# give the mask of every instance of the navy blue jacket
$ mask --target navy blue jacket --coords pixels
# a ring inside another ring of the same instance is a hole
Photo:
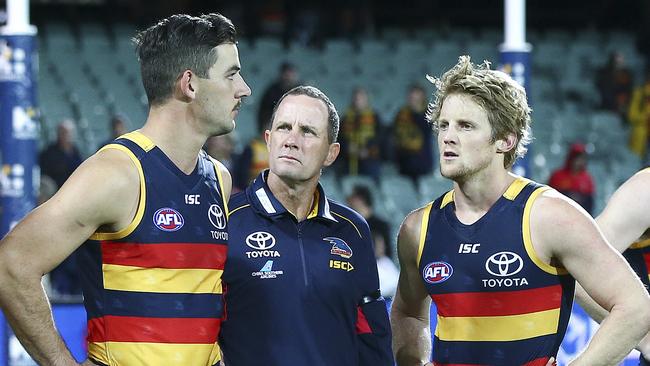
[[[268,171],[264,171],[245,191],[232,197],[230,201],[229,232],[229,248],[223,279],[225,286],[225,318],[222,324],[220,339],[226,364],[230,366],[327,366],[392,366],[391,335],[387,311],[383,300],[379,295],[379,282],[370,232],[366,221],[351,209],[326,199],[322,186],[318,186],[314,207],[306,220],[299,222],[280,203],[272,194],[265,181]]]

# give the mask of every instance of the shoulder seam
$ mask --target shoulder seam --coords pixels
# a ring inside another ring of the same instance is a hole
[[[350,219],[347,217],[332,210],[331,213],[349,222],[357,232],[359,236],[359,237],[363,239],[363,236],[360,231],[356,224]]]
[[[247,203],[240,206],[229,211],[227,215],[229,217],[234,213],[239,210],[248,207],[250,207],[250,204]]]

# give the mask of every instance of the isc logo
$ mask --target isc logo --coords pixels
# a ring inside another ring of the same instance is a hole
[[[156,226],[160,229],[164,231],[170,232],[179,230],[184,224],[184,220],[181,214],[177,211],[171,208],[160,208],[154,213],[153,217],[153,221]]]
[[[432,284],[440,283],[445,281],[450,278],[453,273],[453,269],[451,265],[445,262],[432,262],[427,265],[423,270],[422,274],[425,281]]]
[[[329,266],[330,268],[339,269],[349,272],[353,270],[355,270],[354,269],[353,265],[349,262],[336,260],[330,260],[329,262]]]
[[[480,243],[473,244],[461,243],[459,247],[458,253],[463,254],[475,253],[479,253],[479,251]]]

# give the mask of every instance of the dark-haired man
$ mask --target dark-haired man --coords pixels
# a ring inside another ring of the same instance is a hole
[[[240,64],[235,39],[235,29],[230,20],[218,14],[198,16],[174,15],[138,34],[136,40],[144,87],[149,101],[149,115],[142,129],[124,135],[102,149],[81,165],[53,198],[32,212],[0,242],[0,304],[21,342],[40,365],[77,365],[53,325],[49,305],[41,285],[41,278],[87,239],[92,240],[81,247],[80,261],[86,310],[88,314],[88,365],[214,365],[219,362],[220,352],[216,340],[222,314],[221,299],[221,275],[226,253],[227,236],[226,213],[231,181],[228,171],[219,163],[210,159],[201,149],[208,137],[230,132],[242,98],[251,94],[240,73]]]

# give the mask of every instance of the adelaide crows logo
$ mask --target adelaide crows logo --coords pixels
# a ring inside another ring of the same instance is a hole
[[[338,255],[346,259],[349,259],[353,253],[351,249],[345,241],[339,238],[333,237],[327,237],[322,240],[332,243],[332,247],[330,253],[336,255]]]

